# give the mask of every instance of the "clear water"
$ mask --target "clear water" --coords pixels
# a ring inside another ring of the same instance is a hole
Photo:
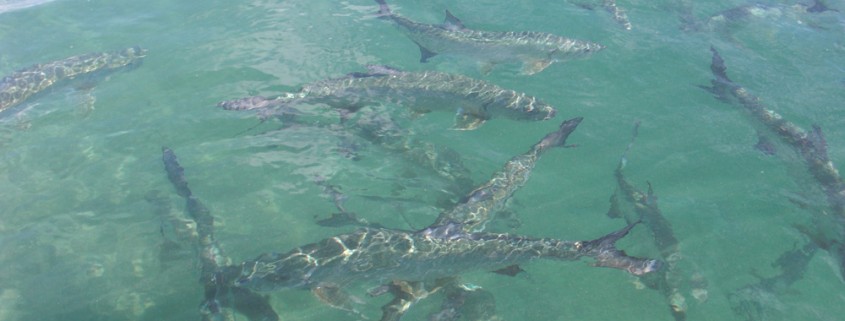
[[[630,153],[626,174],[641,189],[651,182],[683,248],[682,273],[686,279],[697,273],[706,280],[707,299],[695,300],[685,284],[689,320],[743,320],[747,315],[734,312],[728,295],[780,271],[772,265],[781,254],[809,242],[793,225],[810,223],[825,206],[824,198],[795,154],[783,147],[777,156],[766,156],[753,148],[757,135],[747,115],[697,87],[709,83],[710,44],[721,50],[733,78],[763,99],[767,105],[806,129],[815,123],[824,128],[833,162],[845,160],[845,16],[835,12],[802,18],[774,17],[738,23],[725,32],[681,30],[679,15],[687,7],[699,19],[744,2],[725,0],[689,4],[675,1],[620,0],[635,28],[625,32],[601,9],[590,11],[565,1],[390,1],[395,12],[418,21],[437,23],[447,8],[472,29],[544,31],[604,43],[607,49],[588,59],[556,64],[531,78],[516,74],[517,66],[504,66],[483,77],[474,63],[457,57],[439,57],[420,65],[416,46],[386,22],[372,17],[377,8],[371,1],[183,1],[65,0],[1,3],[11,9],[0,14],[0,73],[80,54],[139,45],[150,51],[141,68],[109,76],[88,93],[64,85],[3,114],[0,147],[0,320],[196,320],[202,295],[197,264],[187,243],[182,251],[162,252],[162,212],[183,216],[183,205],[166,179],[160,159],[160,146],[171,146],[179,156],[193,191],[217,217],[216,236],[233,261],[247,260],[263,252],[282,251],[352,229],[317,226],[314,221],[337,210],[314,181],[315,174],[342,188],[349,198],[346,207],[371,221],[401,228],[422,227],[439,213],[438,198],[460,197],[439,191],[450,183],[392,152],[362,143],[357,162],[338,152],[338,135],[324,126],[296,127],[276,132],[278,121],[260,123],[254,114],[219,110],[217,101],[253,95],[271,95],[316,80],[362,70],[364,64],[387,64],[408,70],[437,70],[463,73],[538,96],[559,108],[557,120],[533,123],[496,119],[471,132],[450,130],[453,115],[434,113],[402,122],[421,139],[457,150],[479,184],[509,158],[524,151],[563,119],[581,115],[586,118],[570,140],[579,147],[551,151],[540,161],[530,181],[508,206],[521,219],[521,226],[503,231],[575,240],[595,238],[624,225],[605,216],[615,185],[612,172],[630,137],[633,122],[642,121],[639,138]],[[657,291],[636,288],[636,279],[621,271],[592,268],[585,262],[536,261],[524,267],[529,272],[514,278],[479,272],[463,278],[494,293],[503,320],[672,320],[664,297]],[[840,320],[845,311],[845,287],[834,257],[820,250],[794,285],[758,294],[765,320]],[[356,317],[327,307],[303,290],[271,293],[271,301],[283,320],[350,320]],[[650,234],[639,227],[620,244],[631,254],[657,256]],[[365,291],[376,283],[350,284],[350,293],[368,301],[360,310],[375,319],[386,298],[367,299]],[[405,319],[422,320],[440,304],[437,298],[420,303]],[[158,206],[147,200],[151,194],[165,198]],[[801,199],[809,206],[799,207],[789,199]]]

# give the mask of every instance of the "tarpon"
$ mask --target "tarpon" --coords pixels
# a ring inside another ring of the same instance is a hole
[[[460,75],[433,71],[419,72],[405,72],[382,66],[368,66],[369,71],[364,73],[351,73],[344,77],[324,80],[305,85],[296,93],[285,93],[275,98],[268,98],[257,96],[221,102],[217,105],[227,110],[257,110],[268,109],[289,112],[291,108],[302,105],[324,104],[343,111],[354,111],[364,106],[394,102],[406,106],[417,112],[425,112],[433,110],[445,110],[457,114],[455,129],[474,129],[492,117],[504,117],[520,120],[546,120],[555,116],[556,110],[550,105],[530,95],[502,88],[489,82]]]
[[[393,22],[402,32],[419,46],[421,57],[420,62],[426,62],[430,58],[438,54],[453,54],[471,57],[489,66],[499,63],[519,62],[523,63],[523,73],[530,75],[541,71],[554,62],[584,57],[601,50],[605,47],[597,43],[567,38],[544,32],[503,32],[474,30],[465,27],[462,22],[447,10],[445,23],[441,25],[419,23],[392,13],[385,0],[375,0],[379,5],[379,16]]]
[[[845,213],[845,183],[827,153],[827,142],[819,126],[813,125],[811,131],[804,130],[764,105],[759,98],[729,78],[724,60],[716,49],[711,47],[712,56],[711,69],[714,78],[709,86],[701,86],[716,95],[720,100],[734,103],[749,113],[754,121],[784,144],[790,147],[802,158],[808,170],[826,196],[830,211],[824,210],[813,218],[815,228],[799,227],[800,231],[809,237],[813,243],[787,253],[773,265],[781,267],[783,274],[770,278],[763,278],[759,284],[746,287],[733,294],[731,298],[735,310],[750,319],[757,319],[763,311],[753,295],[779,290],[790,285],[800,278],[817,247],[825,250],[838,261],[841,276],[845,276]]]
[[[634,224],[629,225],[623,229],[592,241],[566,241],[548,238],[532,238],[507,234],[487,233],[464,233],[459,225],[451,224],[414,232],[386,229],[360,229],[352,233],[342,234],[300,247],[286,253],[268,253],[242,263],[240,276],[234,281],[237,286],[257,291],[274,291],[289,288],[310,288],[321,283],[345,284],[355,280],[426,280],[448,277],[474,271],[492,270],[541,258],[563,260],[577,260],[583,257],[595,258],[595,266],[624,269],[637,276],[656,271],[660,266],[657,260],[630,257],[615,248],[614,243],[628,233]]]
[[[0,111],[4,110],[21,103],[28,98],[47,89],[64,80],[71,79],[92,73],[114,71],[128,66],[137,65],[146,54],[146,50],[136,47],[132,47],[117,51],[85,54],[43,64],[38,64],[14,72],[0,80]]]
[[[613,218],[624,218],[629,222],[640,220],[650,230],[657,248],[665,265],[658,275],[641,278],[642,282],[648,287],[658,291],[665,297],[673,317],[677,321],[686,320],[687,310],[686,296],[681,291],[684,279],[679,263],[683,257],[681,253],[680,245],[670,221],[663,215],[657,203],[657,198],[649,182],[647,192],[643,192],[629,182],[625,178],[623,170],[627,163],[627,154],[638,135],[639,121],[634,126],[631,139],[622,156],[614,173],[617,184],[617,189],[611,198],[611,209],[607,215]],[[631,205],[636,216],[632,217],[623,215],[620,209],[620,199]],[[706,289],[696,287],[693,294],[697,299],[706,297]]]
[[[711,47],[712,55],[711,69],[714,78],[711,82],[711,86],[701,86],[716,95],[720,100],[728,102],[735,102],[750,114],[754,120],[783,143],[793,148],[803,159],[809,171],[827,196],[828,202],[839,220],[845,220],[845,184],[835,165],[828,157],[826,140],[819,126],[813,125],[812,130],[808,131],[785,119],[774,111],[767,108],[758,97],[752,94],[745,88],[733,82],[727,75],[727,69],[723,59],[715,48]]]
[[[205,298],[201,306],[202,320],[231,321],[235,318],[223,308],[232,308],[244,315],[251,321],[276,321],[280,318],[270,305],[267,297],[259,295],[247,289],[228,286],[229,279],[224,278],[224,270],[232,268],[230,259],[223,254],[222,250],[214,238],[214,218],[209,211],[192,193],[184,176],[184,169],[179,163],[175,154],[170,148],[162,147],[162,158],[168,178],[178,194],[186,200],[186,209],[189,215],[196,223],[196,230],[201,271],[200,280],[204,287]]]
[[[564,146],[567,138],[583,119],[579,117],[563,122],[557,131],[550,133],[531,148],[528,152],[510,159],[501,170],[495,173],[490,180],[470,193],[465,200],[449,211],[441,213],[433,225],[436,226],[456,222],[460,223],[465,232],[478,232],[483,230],[488,222],[494,218],[494,214],[503,208],[507,200],[520,188],[526,183],[537,161],[544,152],[553,147]]]

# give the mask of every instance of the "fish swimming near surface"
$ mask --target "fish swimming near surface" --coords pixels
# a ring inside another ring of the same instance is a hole
[[[711,47],[712,56],[711,69],[714,79],[711,80],[711,86],[700,86],[712,93],[720,100],[731,103],[747,111],[753,121],[785,145],[792,148],[802,159],[809,172],[827,198],[828,209],[822,210],[813,217],[814,228],[803,227],[798,229],[810,238],[814,245],[825,250],[836,259],[840,269],[840,276],[845,276],[845,223],[845,183],[829,156],[827,150],[827,142],[820,127],[815,125],[808,131],[789,121],[763,104],[760,98],[754,95],[728,77],[725,61],[716,49]],[[779,261],[785,272],[789,272],[789,279],[801,273],[793,273],[804,268],[788,268]],[[812,246],[795,252],[805,256],[810,256],[817,251]],[[771,280],[781,280],[780,276]],[[795,281],[784,282],[790,284]]]
[[[234,320],[233,315],[224,308],[232,308],[245,316],[251,321],[276,321],[280,318],[270,305],[267,297],[255,293],[247,289],[227,286],[228,279],[224,279],[224,271],[233,268],[214,237],[214,218],[209,211],[193,194],[184,175],[184,169],[179,163],[176,155],[171,148],[162,147],[162,158],[168,178],[179,196],[186,200],[186,209],[190,217],[196,224],[196,238],[201,271],[200,280],[204,287],[205,298],[201,306],[201,313],[204,320],[221,320],[229,321]]]
[[[136,46],[116,51],[88,54],[70,57],[65,59],[42,64],[38,64],[14,72],[0,79],[0,112],[19,104],[34,95],[42,92],[62,81],[100,72],[114,71],[125,67],[138,65],[146,54],[146,50]]]
[[[625,236],[637,223],[631,224],[622,229],[595,240],[574,242],[548,238],[533,238],[508,234],[477,232],[467,232],[459,220],[441,225],[434,225],[418,231],[366,228],[332,237],[299,247],[286,253],[268,253],[242,263],[237,276],[230,276],[226,279],[235,278],[233,286],[258,291],[273,291],[288,288],[313,288],[322,284],[345,284],[358,280],[375,280],[381,282],[393,280],[406,281],[405,285],[453,277],[471,271],[493,271],[541,258],[560,260],[577,260],[584,257],[594,258],[594,266],[622,269],[636,275],[642,275],[658,270],[661,264],[656,260],[632,257],[615,248],[615,242]],[[567,135],[571,132],[581,119],[574,119],[566,122],[556,131],[548,135],[535,145],[545,148],[563,144]],[[398,320],[412,302],[399,298],[382,309],[391,313],[381,320]],[[401,295],[416,291],[399,291]]]
[[[218,106],[228,110],[277,110],[290,113],[291,108],[301,105],[323,104],[345,112],[354,111],[368,105],[395,103],[410,107],[413,111],[422,113],[433,110],[444,110],[456,113],[456,129],[475,129],[487,120],[496,117],[504,117],[519,120],[546,120],[554,117],[556,113],[555,108],[535,97],[526,94],[503,88],[488,82],[456,74],[431,71],[419,72],[407,72],[384,66],[368,66],[369,71],[352,73],[340,78],[327,79],[304,85],[298,92],[286,93],[274,98],[267,98],[258,96],[220,102]]]
[[[502,63],[519,62],[523,63],[522,74],[531,75],[542,71],[554,62],[569,60],[588,56],[603,49],[603,45],[587,41],[572,39],[544,32],[505,32],[474,30],[465,27],[462,22],[447,10],[445,22],[441,25],[419,23],[393,13],[384,0],[375,0],[379,5],[379,16],[394,23],[403,33],[419,46],[421,56],[420,61],[425,62],[438,54],[451,54],[471,57],[487,66],[487,70],[495,64]]]
[[[681,291],[685,280],[683,272],[679,263],[683,259],[680,243],[677,238],[671,223],[662,213],[657,202],[657,198],[649,182],[647,192],[643,192],[626,180],[623,170],[627,163],[627,155],[633,145],[638,133],[640,123],[636,121],[631,139],[620,160],[614,173],[617,184],[617,189],[611,198],[611,209],[608,213],[609,217],[616,218],[623,217],[629,222],[640,220],[650,230],[657,248],[664,263],[664,268],[658,273],[639,279],[649,288],[659,291],[665,298],[671,314],[676,321],[686,321],[687,309],[686,297]],[[707,289],[700,287],[706,282],[689,282],[693,287],[693,296],[702,301],[707,297]],[[632,207],[635,217],[624,216],[620,208],[620,198]],[[697,278],[704,278],[700,274]]]
[[[557,131],[550,133],[531,148],[528,152],[510,159],[501,170],[495,173],[490,180],[470,193],[465,199],[451,210],[441,213],[433,225],[437,226],[454,222],[460,222],[464,232],[478,232],[483,230],[488,222],[495,218],[495,213],[501,210],[514,193],[527,182],[534,167],[542,154],[550,148],[564,146],[567,138],[581,122],[583,118],[575,118],[563,122]]]

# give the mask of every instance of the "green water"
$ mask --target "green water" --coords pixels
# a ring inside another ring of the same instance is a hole
[[[816,123],[825,130],[831,160],[845,161],[845,17],[833,11],[799,22],[789,17],[754,20],[731,27],[732,37],[719,32],[680,30],[679,13],[685,5],[674,1],[620,1],[634,27],[625,32],[601,9],[591,11],[563,1],[390,1],[394,11],[416,21],[438,23],[447,8],[471,28],[502,31],[543,31],[602,43],[608,48],[588,59],[559,63],[532,77],[517,75],[518,66],[500,66],[484,77],[475,63],[460,57],[439,57],[420,65],[417,47],[385,21],[373,17],[376,7],[372,1],[103,1],[59,0],[20,10],[0,13],[0,74],[75,55],[139,45],[149,51],[141,67],[102,78],[91,92],[74,90],[75,84],[59,87],[1,115],[0,146],[0,320],[196,320],[202,295],[197,264],[188,244],[176,255],[162,257],[162,220],[148,195],[164,196],[173,216],[183,215],[183,202],[175,195],[161,165],[160,149],[163,144],[176,150],[194,192],[217,218],[216,235],[227,255],[237,263],[265,252],[282,251],[353,229],[322,227],[314,222],[337,210],[313,181],[316,174],[341,187],[349,199],[345,206],[368,220],[399,228],[418,228],[432,222],[439,212],[438,200],[460,198],[442,191],[451,183],[396,154],[361,141],[356,162],[339,153],[337,133],[328,129],[331,117],[321,120],[325,126],[300,126],[278,131],[279,121],[260,122],[253,113],[225,111],[214,106],[218,101],[254,95],[273,95],[308,82],[362,70],[365,64],[386,64],[407,70],[436,70],[466,74],[539,97],[559,108],[556,120],[528,123],[496,118],[475,131],[454,131],[449,113],[433,113],[401,121],[420,139],[457,150],[479,185],[512,156],[523,152],[564,119],[579,116],[586,118],[568,142],[579,147],[549,151],[538,164],[530,181],[507,207],[518,215],[520,227],[499,226],[501,232],[575,240],[595,238],[625,225],[605,216],[615,184],[612,174],[637,119],[643,123],[624,172],[641,190],[651,181],[663,213],[673,226],[684,255],[679,267],[687,280],[697,273],[706,280],[707,298],[695,299],[685,284],[689,320],[744,320],[730,307],[729,294],[779,272],[772,265],[781,254],[810,241],[792,225],[810,223],[827,204],[799,158],[784,145],[776,156],[766,156],[753,148],[758,136],[747,115],[697,87],[710,83],[710,45],[720,48],[733,79],[763,99],[768,106],[805,129]],[[664,297],[657,291],[636,288],[635,278],[619,270],[593,268],[583,262],[537,261],[523,267],[529,272],[514,278],[479,272],[463,278],[494,293],[502,320],[672,320]],[[819,250],[798,282],[758,298],[767,320],[839,320],[845,312],[845,287],[834,256]],[[271,293],[271,301],[283,320],[353,320],[355,316],[327,307],[304,290]],[[619,246],[634,255],[659,256],[648,231],[638,226]],[[350,293],[367,301],[360,311],[374,320],[387,298],[367,298],[365,291],[376,283],[350,284]],[[695,4],[691,13],[701,18],[744,2],[724,0]],[[421,302],[402,320],[424,320],[440,303],[440,297]]]

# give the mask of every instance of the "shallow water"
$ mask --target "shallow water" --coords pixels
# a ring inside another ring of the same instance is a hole
[[[161,164],[160,147],[166,145],[176,150],[194,192],[217,218],[216,235],[227,255],[237,262],[271,251],[282,251],[353,229],[318,226],[315,221],[337,211],[314,179],[318,174],[347,194],[346,208],[369,221],[404,229],[419,228],[432,222],[444,206],[461,198],[454,184],[400,154],[337,131],[333,112],[315,116],[311,124],[285,128],[274,118],[263,122],[253,113],[221,110],[214,105],[221,100],[292,90],[305,83],[363,70],[365,64],[386,64],[406,70],[433,70],[461,73],[536,96],[559,108],[555,120],[528,123],[496,118],[474,131],[452,131],[453,114],[432,112],[421,117],[398,112],[399,123],[423,141],[457,150],[476,184],[481,184],[510,157],[523,152],[563,120],[580,115],[586,118],[568,142],[579,147],[549,151],[540,161],[528,183],[508,205],[520,224],[497,221],[493,229],[525,235],[577,240],[595,238],[625,225],[604,215],[616,184],[612,174],[638,120],[642,124],[625,169],[628,180],[643,190],[651,182],[663,213],[672,224],[683,255],[678,267],[686,281],[698,274],[707,286],[684,283],[689,320],[839,320],[845,311],[845,286],[835,258],[823,250],[815,253],[798,281],[775,290],[752,292],[762,317],[732,309],[731,299],[743,288],[780,273],[774,263],[780,255],[810,241],[792,225],[809,225],[826,207],[825,198],[796,154],[783,145],[773,157],[756,150],[757,134],[749,117],[737,107],[719,101],[697,86],[710,84],[710,45],[720,49],[732,78],[758,96],[770,107],[805,129],[816,123],[823,128],[833,163],[845,161],[845,16],[835,11],[798,18],[787,15],[739,22],[724,28],[683,31],[680,17],[686,13],[701,19],[744,2],[725,0],[690,5],[681,1],[620,1],[634,28],[624,31],[603,9],[587,10],[572,2],[520,1],[390,1],[393,11],[416,21],[438,24],[447,8],[470,28],[501,31],[543,31],[602,43],[608,48],[587,59],[554,64],[534,77],[518,75],[518,65],[498,66],[485,76],[475,62],[459,57],[439,56],[421,65],[417,47],[387,22],[374,17],[377,7],[371,1],[144,1],[62,0],[0,14],[0,74],[65,57],[138,45],[149,51],[141,67],[95,79],[73,80],[0,115],[0,276],[0,320],[181,320],[198,318],[202,291],[191,243],[163,250],[165,240],[181,241],[173,233],[184,217],[183,203],[173,191]],[[523,267],[529,272],[513,278],[482,272],[468,274],[462,279],[493,292],[502,320],[673,320],[661,293],[636,287],[636,279],[622,271],[592,268],[585,262],[536,261]],[[351,320],[357,317],[325,306],[304,290],[271,293],[271,301],[283,320]],[[654,257],[659,255],[649,231],[639,226],[619,246],[631,254]],[[386,298],[369,299],[364,292],[378,282],[349,285],[349,292],[368,301],[359,310],[376,319]],[[402,320],[422,320],[441,303],[438,298],[421,302]],[[690,292],[696,286],[707,291],[706,299],[695,299]],[[97,79],[93,90],[76,90]],[[354,149],[360,160],[349,159],[348,149]]]

